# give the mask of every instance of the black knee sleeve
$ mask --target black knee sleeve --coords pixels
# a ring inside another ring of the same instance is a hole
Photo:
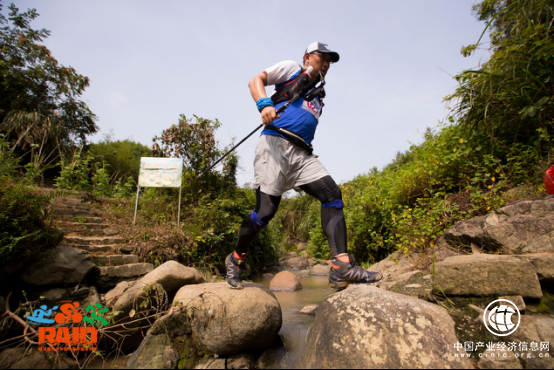
[[[309,184],[304,185],[300,187],[306,193],[315,197],[321,202],[321,219],[322,227],[327,237],[331,252],[332,258],[338,254],[347,253],[347,238],[346,227],[343,210],[344,204],[342,200],[342,194],[340,188],[330,176],[326,176]]]
[[[248,216],[244,218],[239,232],[238,239],[235,249],[238,254],[246,254],[249,246],[262,228],[266,226],[276,213],[281,200],[281,196],[273,196],[263,193],[258,187],[256,194],[257,201],[255,210]]]

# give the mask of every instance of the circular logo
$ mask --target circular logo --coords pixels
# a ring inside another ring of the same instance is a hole
[[[521,315],[517,306],[511,301],[504,299],[499,299],[490,303],[485,310],[483,319],[486,327],[494,336],[506,336],[511,334],[516,331],[520,323]],[[494,307],[489,310],[493,304]],[[517,321],[515,316],[517,312]],[[494,305],[498,301],[498,305]]]

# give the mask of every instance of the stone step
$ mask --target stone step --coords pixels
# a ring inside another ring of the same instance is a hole
[[[153,265],[149,263],[137,263],[135,264],[129,264],[117,266],[98,267],[95,285],[103,289],[114,287],[114,286],[123,281],[128,281],[135,280],[155,269]]]
[[[119,234],[119,231],[112,229],[85,229],[65,228],[61,228],[60,230],[62,231],[66,234],[70,234],[76,236],[94,236],[98,237],[107,236],[114,236]]]
[[[95,256],[92,257],[95,263],[99,264],[103,267],[114,266],[126,265],[131,264],[135,264],[139,263],[139,257],[136,255],[123,255],[119,254],[120,255]]]
[[[127,245],[116,244],[114,245],[71,245],[71,247],[81,249],[87,251],[93,255],[97,254],[114,253],[124,254],[127,255],[135,253],[135,247]]]
[[[62,207],[68,207],[66,206],[73,207],[78,207],[83,206],[83,203],[81,198],[75,198],[59,197],[61,198],[56,198],[52,200],[52,205],[55,207],[61,206]]]
[[[121,244],[126,243],[126,239],[121,237],[113,236],[80,236],[71,234],[66,236],[65,236],[63,241],[65,245],[66,244],[74,246],[77,245],[96,245],[94,246],[110,244],[112,245],[115,244]]]
[[[119,253],[119,248],[122,246],[118,244],[114,245],[80,245],[76,244],[78,245],[70,245],[71,247],[87,251],[92,254],[99,253]]]
[[[52,213],[56,216],[60,216],[81,217],[99,217],[100,215],[98,212],[91,210],[83,208],[84,209],[68,208],[55,208]]]
[[[67,221],[54,221],[54,224],[58,226],[63,232],[67,229],[76,230],[82,231],[80,230],[91,230],[106,229],[110,226],[109,224],[93,223],[83,223]]]
[[[56,215],[56,220],[64,222],[62,221],[81,223],[91,223],[100,224],[104,221],[101,217],[93,216],[94,217],[88,216],[84,216],[62,215]]]

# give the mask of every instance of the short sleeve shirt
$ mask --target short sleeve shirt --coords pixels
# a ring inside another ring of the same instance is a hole
[[[292,103],[281,115],[281,118],[274,121],[273,125],[292,131],[299,135],[310,145],[314,137],[322,107],[323,106],[318,96],[310,102],[308,102],[301,98]],[[267,68],[265,71],[268,77],[267,81],[268,85],[276,85],[277,88],[293,80],[301,72],[301,66],[293,61],[284,61]],[[282,136],[278,133],[268,129],[264,129],[261,135],[269,135]],[[287,102],[276,104],[275,108],[278,109]]]

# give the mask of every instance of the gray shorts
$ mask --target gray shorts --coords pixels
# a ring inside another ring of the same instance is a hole
[[[287,191],[292,189],[312,182],[329,175],[327,171],[320,162],[314,155],[308,155],[307,151],[292,144],[282,137],[271,135],[261,135],[258,142],[255,152],[254,169],[255,173],[254,186],[260,186],[260,190],[264,193],[275,196],[280,196]]]

